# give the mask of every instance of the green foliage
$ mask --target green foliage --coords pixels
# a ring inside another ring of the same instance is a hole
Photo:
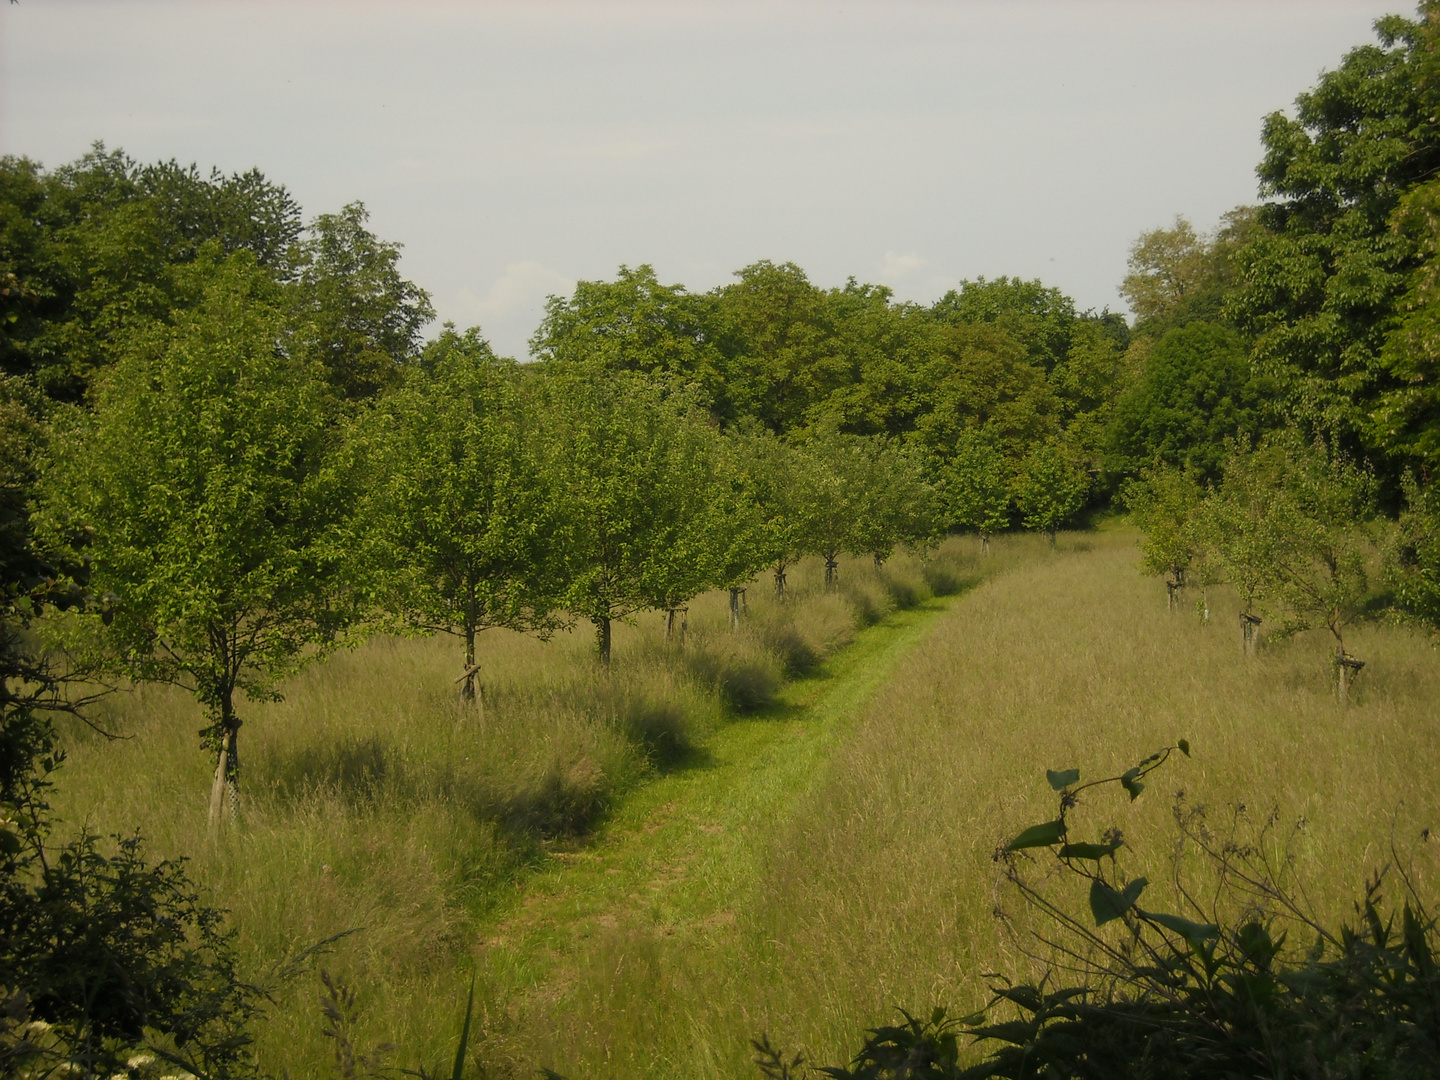
[[[77,162],[50,172],[25,158],[0,158],[0,363],[8,374],[33,376],[52,397],[79,401],[97,371],[111,363],[127,328],[169,318],[172,310],[191,303],[190,279],[182,270],[212,248],[224,254],[246,251],[271,272],[284,276],[290,249],[299,232],[299,211],[289,194],[254,170],[226,177],[169,162],[142,167],[122,153],[97,145]]]
[[[1355,48],[1310,91],[1297,97],[1294,119],[1276,111],[1265,119],[1265,156],[1259,168],[1262,194],[1272,200],[1258,210],[1262,231],[1237,254],[1240,284],[1226,305],[1241,326],[1256,337],[1254,359],[1258,371],[1274,379],[1291,416],[1352,452],[1365,447],[1387,469],[1420,437],[1410,424],[1424,425],[1424,410],[1408,411],[1416,390],[1403,375],[1406,350],[1400,343],[1385,356],[1386,339],[1422,259],[1413,236],[1391,225],[1406,193],[1434,176],[1440,157],[1434,117],[1437,105],[1435,5],[1425,0],[1415,22],[1391,15],[1376,22],[1379,44]]]
[[[996,444],[972,429],[964,433],[957,442],[953,457],[940,472],[944,503],[950,522],[961,527],[976,530],[985,541],[992,534],[1008,527],[1011,513],[1010,465]]]
[[[1022,345],[1032,362],[1048,372],[1066,358],[1076,314],[1072,301],[1057,289],[1045,287],[1039,280],[1026,281],[1002,276],[990,281],[983,277],[962,282],[959,290],[950,290],[933,307],[937,318],[947,323],[988,324],[1001,329]]]
[[[1402,479],[1407,505],[1387,558],[1387,570],[1395,591],[1397,605],[1404,614],[1434,633],[1440,632],[1440,494],[1433,483],[1422,488],[1411,474]]]
[[[713,568],[707,561],[705,518],[713,492],[714,436],[687,395],[671,393],[655,379],[623,373],[606,374],[561,368],[548,370],[535,389],[537,407],[543,409],[554,441],[551,460],[558,463],[560,499],[571,530],[570,577],[563,604],[575,615],[595,623],[599,657],[608,664],[611,622],[653,607],[672,607],[708,586]]]
[[[376,574],[375,596],[407,628],[456,634],[465,640],[465,687],[472,692],[476,634],[491,626],[547,634],[561,623],[556,613],[567,582],[564,550],[568,537],[555,491],[556,473],[544,456],[545,442],[520,389],[515,363],[497,358],[475,328],[461,334],[448,327],[426,350],[400,389],[383,397],[372,412],[362,413],[354,426],[356,449],[368,468],[367,489],[355,528]]]
[[[1374,484],[1369,475],[1339,454],[1331,454],[1323,444],[1307,444],[1292,431],[1269,434],[1252,453],[1244,444],[1233,444],[1221,486],[1205,508],[1203,528],[1225,570],[1249,608],[1252,601],[1282,617],[1284,633],[1325,626],[1334,636],[1339,654],[1344,656],[1343,629],[1363,614],[1368,590],[1371,544],[1364,527],[1372,511]]]
[[[1077,461],[1071,449],[1056,439],[1034,447],[1020,464],[1011,485],[1012,495],[1026,528],[1045,533],[1054,545],[1057,530],[1073,518],[1083,508],[1090,486],[1090,478]]]
[[[1165,332],[1148,354],[1140,379],[1117,402],[1108,464],[1111,471],[1130,475],[1150,465],[1167,465],[1195,472],[1203,481],[1217,478],[1225,439],[1258,433],[1261,389],[1251,375],[1242,340],[1235,332],[1214,324],[1197,322]]]
[[[236,689],[258,699],[274,697],[276,682],[332,646],[354,615],[346,518],[352,500],[348,476],[334,467],[329,396],[318,371],[279,352],[283,324],[275,285],[250,256],[237,255],[216,266],[196,265],[201,302],[170,325],[156,324],[134,333],[99,387],[94,414],[76,416],[53,445],[41,487],[42,525],[51,550],[60,549],[78,526],[93,530],[91,588],[111,601],[98,637],[70,620],[55,628],[73,646],[89,650],[102,667],[135,679],[175,683],[191,690],[211,720],[206,741],[232,746],[239,723],[233,704]]]
[[[365,226],[369,215],[362,203],[347,204],[338,214],[322,214],[314,220],[293,255],[293,286],[288,290],[289,316],[294,328],[293,349],[306,359],[321,366],[331,384],[346,399],[362,399],[399,384],[402,371],[419,352],[421,329],[435,317],[427,293],[399,274],[400,244],[378,240]]]
[[[1198,515],[1204,493],[1194,477],[1173,468],[1148,470],[1124,489],[1123,495],[1131,521],[1143,532],[1141,571],[1147,575],[1158,576],[1168,575],[1172,586],[1184,586],[1190,565],[1200,555],[1203,544]]]
[[[725,418],[733,414],[721,370],[722,358],[712,338],[710,303],[707,298],[688,294],[682,285],[661,285],[649,264],[632,269],[622,265],[614,282],[580,281],[569,300],[551,296],[546,306],[546,313],[530,344],[536,358],[571,364],[586,364],[608,370],[672,377],[693,386],[707,404]]]

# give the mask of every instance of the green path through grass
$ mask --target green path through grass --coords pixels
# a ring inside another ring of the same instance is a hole
[[[956,598],[951,597],[894,614],[866,630],[814,674],[786,685],[777,704],[762,715],[728,722],[709,741],[700,761],[661,777],[629,796],[600,833],[580,851],[554,854],[550,866],[530,876],[522,897],[492,923],[486,933],[478,973],[487,999],[509,1016],[507,1023],[538,1030],[519,1041],[535,1052],[564,1052],[553,1025],[571,1013],[569,998],[597,996],[595,965],[622,966],[628,949],[647,941],[653,969],[656,950],[720,950],[713,962],[731,962],[736,915],[762,874],[769,844],[797,801],[803,799],[872,694],[891,676],[897,662]],[[549,1061],[563,1070],[570,1062]]]

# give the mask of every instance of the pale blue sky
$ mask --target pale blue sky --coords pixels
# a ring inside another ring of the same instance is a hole
[[[501,352],[522,356],[548,292],[567,292],[576,279],[612,276],[617,265],[652,262],[661,278],[705,290],[756,259],[793,260],[826,287],[853,275],[926,303],[966,276],[1013,274],[1062,287],[1082,306],[1122,308],[1116,289],[1134,236],[1183,214],[1207,228],[1230,206],[1254,200],[1261,117],[1291,101],[1351,46],[1370,40],[1373,18],[1414,5],[1357,0],[896,2],[648,3],[268,2],[257,0],[24,0],[0,6],[0,150],[55,165],[76,158],[97,138],[144,161],[171,157],[229,171],[256,166],[291,190],[310,216],[361,199],[379,235],[405,243],[404,271],[432,293],[441,318],[480,325]]]

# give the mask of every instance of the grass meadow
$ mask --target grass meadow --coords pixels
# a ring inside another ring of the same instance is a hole
[[[1021,828],[1055,816],[1044,769],[1079,766],[1087,778],[1116,774],[1156,748],[1188,737],[1194,757],[1174,759],[1134,805],[1106,790],[1087,800],[1071,819],[1080,832],[1120,825],[1132,846],[1129,867],[1155,881],[1145,901],[1154,910],[1177,910],[1168,883],[1176,846],[1171,803],[1178,790],[1220,822],[1241,807],[1257,828],[1274,812],[1273,844],[1293,855],[1295,881],[1329,925],[1351,917],[1367,876],[1390,860],[1391,831],[1402,849],[1440,820],[1434,768],[1440,760],[1440,659],[1427,641],[1401,628],[1375,626],[1357,632],[1351,650],[1369,661],[1352,706],[1342,709],[1331,694],[1330,645],[1318,634],[1268,644],[1254,661],[1242,657],[1234,598],[1212,589],[1208,624],[1190,609],[1167,613],[1163,584],[1139,576],[1133,531],[1062,535],[1056,553],[1032,537],[1005,538],[989,580],[942,611],[861,708],[785,812],[769,820],[752,877],[712,914],[703,860],[661,852],[643,888],[680,896],[683,876],[694,876],[691,920],[643,902],[601,913],[574,942],[561,975],[523,995],[492,997],[487,1031],[494,1070],[520,1076],[540,1062],[574,1077],[754,1076],[747,1039],[762,1032],[820,1065],[845,1061],[865,1027],[896,1017],[897,1004],[922,1014],[938,1003],[965,1013],[987,1002],[985,971],[1038,979],[1031,922],[1001,879],[994,850]],[[476,957],[483,985],[495,986],[503,941]],[[1422,845],[1414,867],[1423,890],[1434,896],[1433,856]],[[1084,889],[1059,881],[1054,893],[1084,913]],[[635,831],[662,836],[666,805]],[[616,856],[606,873],[625,873],[623,846]],[[560,903],[556,922],[575,918],[573,907]],[[703,824],[688,843],[703,849]]]
[[[1055,816],[1043,770],[1079,766],[1087,779],[1121,771],[1158,747],[1188,738],[1194,756],[1174,759],[1133,805],[1105,790],[1072,815],[1074,832],[1124,828],[1132,870],[1152,879],[1146,906],[1172,911],[1173,797],[1261,823],[1274,811],[1273,841],[1292,856],[1295,879],[1326,923],[1350,917],[1367,876],[1440,820],[1440,658],[1427,640],[1391,625],[1360,628],[1346,644],[1367,663],[1348,709],[1331,694],[1330,645],[1317,634],[1265,644],[1257,658],[1243,658],[1233,597],[1212,588],[1208,624],[1190,606],[1168,613],[1162,583],[1139,576],[1135,533],[1116,528],[1061,535],[1055,552],[1039,537],[1001,537],[982,563],[971,540],[953,540],[927,564],[903,556],[878,574],[861,559],[842,567],[842,592],[823,593],[816,564],[792,573],[793,602],[777,606],[763,580],[750,590],[744,630],[728,632],[723,595],[692,604],[687,650],[665,649],[657,614],[618,634],[614,672],[598,672],[583,631],[545,643],[494,631],[484,635],[484,713],[464,708],[454,690],[460,651],[450,640],[376,639],[293,680],[282,703],[248,707],[242,737],[244,822],[216,844],[206,843],[205,810],[210,764],[197,748],[198,713],[183,695],[144,687],[109,700],[104,711],[127,740],[108,744],[77,729],[55,802],[64,819],[105,832],[141,829],[156,854],[187,853],[210,898],[231,910],[245,956],[259,974],[321,937],[362,926],[318,962],[356,990],[360,1047],[395,1043],[394,1063],[434,1066],[453,1053],[467,984],[476,978],[475,1075],[530,1077],[541,1063],[573,1078],[754,1076],[747,1039],[761,1033],[823,1065],[846,1059],[866,1026],[941,1003],[965,1013],[986,1003],[984,971],[1037,978],[1026,915],[1002,882],[994,851],[1020,828]],[[332,1057],[312,973],[279,985],[261,1046],[266,1066],[296,1076],[325,1075]],[[1433,896],[1433,859],[1421,844],[1415,873]],[[1083,890],[1059,881],[1053,887],[1083,912]]]
[[[394,1044],[385,1056],[396,1065],[433,1067],[454,1053],[469,972],[486,927],[523,897],[528,881],[585,844],[630,798],[669,773],[702,764],[717,732],[743,718],[769,714],[787,685],[816,671],[867,626],[938,593],[955,592],[977,569],[970,546],[954,542],[925,560],[901,554],[877,572],[866,559],[846,562],[839,591],[824,592],[819,562],[791,569],[788,601],[779,605],[765,576],[747,591],[743,628],[730,631],[725,594],[703,596],[691,605],[684,649],[664,643],[662,614],[651,613],[617,629],[613,669],[606,674],[594,661],[588,626],[544,642],[504,631],[486,631],[479,645],[483,706],[464,703],[457,692],[462,649],[453,638],[374,638],[292,679],[281,702],[246,704],[240,742],[243,808],[240,825],[212,840],[205,829],[211,760],[197,746],[202,717],[189,696],[173,688],[138,686],[105,699],[94,718],[123,738],[108,742],[79,724],[65,729],[69,756],[52,801],[64,823],[104,834],[142,832],[152,857],[184,855],[207,900],[230,911],[243,959],[276,999],[261,1030],[261,1062],[277,1074],[327,1076],[335,1059],[314,973],[280,979],[278,969],[313,943],[351,930],[316,962],[354,989],[361,1017],[351,1035],[362,1049]]]

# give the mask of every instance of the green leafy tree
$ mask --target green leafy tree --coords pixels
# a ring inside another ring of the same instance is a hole
[[[995,444],[978,431],[971,430],[964,433],[957,442],[953,458],[941,471],[944,498],[951,522],[963,528],[975,529],[980,538],[982,555],[989,554],[989,542],[992,535],[1009,527],[1012,509],[1011,484],[1011,465]]]
[[[672,377],[692,386],[723,419],[733,414],[723,377],[721,356],[713,327],[713,298],[689,294],[682,285],[663,285],[647,263],[634,269],[621,265],[613,282],[581,281],[569,298],[550,297],[545,316],[530,343],[531,352],[539,359],[599,366],[611,370]]]
[[[419,354],[422,328],[435,317],[428,293],[399,274],[400,244],[379,240],[366,226],[369,215],[362,203],[350,203],[338,213],[317,216],[296,251],[290,316],[295,328],[292,347],[322,367],[332,385],[347,399],[365,399],[399,384],[405,369]]]
[[[353,496],[346,475],[333,467],[331,399],[320,372],[281,350],[284,316],[273,279],[243,253],[215,265],[196,264],[200,303],[174,320],[133,334],[97,391],[94,414],[79,417],[55,444],[41,485],[42,523],[53,547],[79,527],[93,528],[91,589],[114,600],[98,642],[100,663],[133,679],[177,684],[191,691],[210,719],[203,738],[217,756],[210,820],[218,822],[227,785],[233,809],[237,795],[239,714],[235,695],[274,700],[278,681],[328,649],[357,615],[348,581],[350,538],[346,523]]]
[[[1293,118],[1278,111],[1266,118],[1262,137],[1266,151],[1258,171],[1265,203],[1258,210],[1259,233],[1238,254],[1239,286],[1227,302],[1227,310],[1255,340],[1253,357],[1258,371],[1274,379],[1290,417],[1353,454],[1363,449],[1391,476],[1425,422],[1425,412],[1408,409],[1413,396],[1405,350],[1383,351],[1422,255],[1408,231],[1391,227],[1405,193],[1432,180],[1440,166],[1440,140],[1434,118],[1440,105],[1436,4],[1425,0],[1415,21],[1391,15],[1375,22],[1378,43],[1355,48],[1311,90],[1297,97]]]
[[[570,582],[563,601],[570,612],[594,624],[599,660],[610,663],[612,623],[635,613],[672,603],[687,590],[705,587],[703,531],[694,527],[709,491],[703,482],[710,432],[691,399],[643,376],[560,369],[547,369],[535,390],[538,408],[543,409],[554,458],[561,465],[560,490],[571,538]]]
[[[1117,403],[1110,441],[1109,467],[1114,473],[1133,474],[1150,465],[1165,465],[1191,471],[1204,480],[1217,479],[1227,437],[1257,435],[1260,424],[1259,408],[1265,387],[1252,377],[1243,342],[1235,332],[1215,324],[1196,322],[1166,332],[1148,353],[1140,378]]]
[[[807,553],[805,530],[806,487],[813,479],[808,460],[803,450],[776,436],[752,419],[727,435],[731,458],[744,473],[747,492],[753,503],[759,524],[755,537],[762,563],[771,567],[777,599],[784,602],[788,569]]]
[[[958,290],[950,290],[933,305],[932,311],[939,320],[948,324],[993,325],[1021,343],[1031,361],[1047,373],[1066,358],[1074,324],[1077,317],[1073,301],[1056,288],[1044,286],[1039,280],[1026,281],[1002,276],[988,281],[985,277],[963,281]]]
[[[815,407],[846,381],[849,364],[839,357],[832,321],[832,309],[824,292],[809,281],[802,269],[792,263],[774,264],[766,259],[737,271],[737,280],[715,293],[715,323],[725,366],[727,386],[736,416],[751,415],[772,431],[782,435],[799,431],[815,413]]]
[[[1422,487],[1410,473],[1403,480],[1406,505],[1387,559],[1387,570],[1396,595],[1397,605],[1404,614],[1434,633],[1440,633],[1440,493],[1433,484]]]
[[[1338,691],[1343,700],[1362,663],[1345,651],[1344,630],[1365,614],[1372,544],[1365,525],[1373,510],[1374,482],[1366,472],[1321,444],[1307,444],[1292,430],[1268,435],[1251,453],[1242,443],[1234,446],[1217,496],[1207,511],[1209,532],[1226,572],[1248,602],[1251,594],[1281,619],[1281,634],[1324,628],[1334,639]]]
[[[1173,610],[1179,594],[1185,588],[1192,565],[1202,557],[1203,547],[1198,522],[1203,493],[1194,476],[1173,468],[1159,468],[1147,471],[1124,489],[1123,498],[1129,510],[1129,519],[1143,532],[1141,570],[1146,575],[1164,577],[1167,588],[1167,604]]]
[[[287,192],[254,170],[228,176],[170,162],[144,166],[99,144],[78,161],[49,172],[27,158],[0,158],[0,352],[0,362],[9,373],[33,376],[53,398],[81,400],[94,374],[112,361],[127,328],[161,320],[197,301],[184,268],[212,248],[226,254],[244,251],[279,278],[288,275],[290,250],[300,230],[298,208]]]
[[[514,362],[498,359],[474,327],[460,334],[448,326],[407,373],[405,383],[357,421],[358,446],[372,473],[356,533],[364,539],[377,572],[378,600],[408,628],[456,635],[464,641],[463,693],[468,700],[475,696],[477,634],[495,626],[546,636],[562,622],[557,614],[566,584],[563,547],[568,539],[536,420],[521,394]]]
[[[1011,493],[1026,528],[1044,533],[1054,548],[1058,529],[1073,519],[1083,507],[1090,488],[1090,477],[1077,462],[1071,450],[1057,439],[1036,446],[1021,462],[1012,482]]]
[[[942,531],[940,505],[937,493],[926,477],[918,456],[902,445],[892,443],[879,436],[870,436],[861,444],[855,460],[856,472],[849,482],[859,490],[859,512],[854,524],[853,548],[858,553],[869,553],[878,569],[898,545],[920,549],[929,546]]]

